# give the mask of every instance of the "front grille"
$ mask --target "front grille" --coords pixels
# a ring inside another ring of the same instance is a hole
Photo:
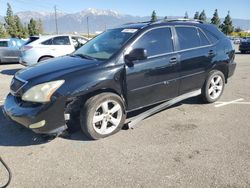
[[[23,88],[26,83],[26,82],[15,77],[12,79],[12,81],[10,87],[12,93],[15,94],[19,92],[17,91],[19,91]]]

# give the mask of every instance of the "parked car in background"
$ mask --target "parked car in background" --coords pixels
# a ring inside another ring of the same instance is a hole
[[[240,44],[241,40],[240,38],[234,38],[234,44]]]
[[[79,48],[89,40],[81,36],[65,35],[54,35],[52,36],[32,36],[24,45],[21,49],[21,53],[20,64],[27,66],[33,65],[39,62],[52,58],[61,56],[72,53],[73,52]]]
[[[236,65],[235,60],[235,50],[230,40],[213,25],[197,21],[173,21],[168,21],[127,24],[117,28],[105,31],[71,54],[63,57],[54,59],[22,70],[15,74],[10,86],[11,90],[6,99],[3,110],[7,117],[31,129],[37,133],[57,135],[72,125],[79,125],[87,136],[92,139],[100,139],[111,135],[117,132],[123,127],[127,113],[148,106],[170,100],[187,93],[199,90],[203,100],[207,103],[212,103],[218,100],[222,94],[229,77],[233,76]]]
[[[241,41],[239,46],[239,50],[242,54],[246,54],[245,53],[250,51],[250,37],[247,37],[242,40]]]
[[[21,54],[20,48],[24,43],[25,42],[19,39],[13,38],[9,38],[11,39],[0,39],[0,63],[10,63],[19,62],[19,58]]]

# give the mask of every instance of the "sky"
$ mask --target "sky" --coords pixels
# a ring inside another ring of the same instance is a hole
[[[147,16],[151,15],[152,11],[155,10],[158,16],[183,16],[187,10],[190,17],[193,17],[194,13],[197,11],[201,12],[204,9],[206,13],[207,17],[212,17],[215,9],[217,8],[219,12],[220,17],[224,18],[229,10],[231,15],[233,18],[250,19],[250,0],[184,0],[182,1],[174,0],[125,0],[121,1],[117,0],[0,0],[0,15],[5,15],[6,11],[6,5],[8,1],[15,12],[31,10],[34,11],[53,11],[54,5],[57,5],[58,10],[61,12],[70,13],[74,13],[89,8],[105,9],[109,9],[117,11],[123,14],[128,14],[136,16]]]

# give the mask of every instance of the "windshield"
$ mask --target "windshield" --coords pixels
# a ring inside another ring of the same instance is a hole
[[[86,43],[86,44],[72,54],[75,55],[79,55],[77,56],[87,57],[100,60],[107,60],[111,58],[114,54],[118,52],[121,48],[128,40],[128,39],[132,37],[137,30],[138,29],[113,29],[105,32],[101,34],[95,38]]]

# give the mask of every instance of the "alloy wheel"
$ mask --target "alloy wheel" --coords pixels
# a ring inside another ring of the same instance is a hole
[[[112,133],[119,125],[122,119],[122,109],[121,105],[117,102],[113,100],[107,100],[98,106],[94,114],[93,121],[93,127],[96,132],[102,135],[104,135]]]

